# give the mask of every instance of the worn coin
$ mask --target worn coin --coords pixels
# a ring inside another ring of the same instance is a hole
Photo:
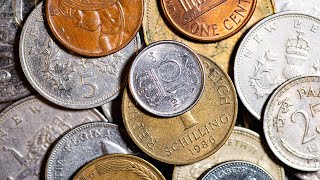
[[[242,42],[238,50],[235,61],[234,70],[234,76],[236,88],[241,100],[251,114],[260,119],[262,109],[265,104],[268,97],[280,84],[289,79],[304,74],[319,74],[320,70],[320,60],[318,57],[318,51],[316,47],[320,47],[320,41],[316,40],[320,34],[320,20],[312,16],[303,13],[283,12],[269,17],[261,21],[250,30]]]
[[[248,129],[239,127],[235,127],[231,135],[224,145],[224,146],[215,153],[209,157],[201,161],[197,162],[193,164],[182,166],[175,166],[173,173],[173,180],[186,180],[184,179],[193,180],[197,180],[202,174],[210,169],[215,166],[224,162],[237,160],[250,162],[257,165],[261,167],[265,170],[276,180],[285,180],[284,170],[279,164],[272,159],[271,155],[267,153],[264,146],[260,140],[260,135]]]
[[[129,84],[130,90],[134,98],[143,109],[155,115],[165,117],[173,117],[184,113],[192,108],[197,103],[201,96],[204,88],[205,82],[203,66],[197,54],[193,52],[190,48],[180,43],[172,41],[161,41],[150,45],[141,52],[137,56],[131,67],[129,74]]]
[[[59,137],[61,135],[75,126],[88,122],[99,121],[105,120],[102,115],[96,109],[84,110],[70,110],[62,108],[50,103],[41,97],[39,96],[30,96],[15,103],[9,107],[1,114],[0,121],[0,179],[5,180],[25,179],[32,180],[45,178],[41,175],[42,163],[46,163],[44,159],[48,149]]]
[[[308,1],[300,0],[275,0],[275,8],[277,12],[288,11],[302,11],[308,13],[310,13],[318,17],[320,17],[320,1],[318,0],[306,0]]]
[[[304,77],[295,78],[288,81],[279,87],[271,97],[266,107],[263,124],[264,133],[269,146],[276,156],[284,163],[293,168],[304,171],[313,171],[320,170],[320,164],[319,160],[320,156],[320,124],[318,120],[319,119],[320,105],[319,101],[320,93],[320,76],[306,76]]]
[[[81,109],[90,108],[100,106],[113,99],[119,94],[121,89],[126,83],[126,73],[129,62],[141,46],[140,40],[138,35],[124,48],[118,52],[108,56],[100,58],[86,58],[75,56],[61,49],[50,37],[45,27],[42,12],[42,5],[39,5],[32,13],[25,24],[22,34],[20,44],[20,56],[23,69],[31,85],[44,97],[54,103],[68,108]]]

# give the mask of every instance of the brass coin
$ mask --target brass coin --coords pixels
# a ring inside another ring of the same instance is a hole
[[[86,179],[95,180],[118,179],[139,180],[143,179],[148,180],[166,180],[163,176],[153,165],[146,161],[140,158],[130,155],[113,154],[115,155],[107,155],[97,159],[88,164],[81,169],[72,180],[88,180]]]
[[[135,36],[141,25],[143,13],[143,0],[88,0],[84,1],[80,0],[46,0],[46,15],[49,26],[57,40],[70,50],[81,55],[92,57],[105,56],[116,52],[126,46]]]
[[[201,56],[201,59],[204,66],[206,78],[205,86],[203,94],[198,103],[188,112],[179,116],[168,118],[158,118],[145,113],[135,105],[132,97],[128,93],[126,89],[123,96],[122,110],[124,121],[128,133],[136,144],[147,154],[152,157],[163,162],[171,164],[189,164],[203,159],[211,155],[219,149],[230,136],[236,120],[238,107],[235,89],[231,80],[225,72],[208,58]]]

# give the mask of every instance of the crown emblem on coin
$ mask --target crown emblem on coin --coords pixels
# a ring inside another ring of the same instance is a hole
[[[291,38],[287,41],[286,46],[286,56],[287,62],[289,65],[293,65],[300,66],[306,61],[309,50],[309,45],[307,41],[303,38],[302,37],[302,32],[297,32],[298,34],[299,35],[295,38]]]

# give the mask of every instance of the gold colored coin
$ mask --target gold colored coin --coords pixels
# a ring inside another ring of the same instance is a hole
[[[143,179],[158,180],[166,180],[163,176],[153,165],[146,161],[140,158],[130,155],[115,154],[113,155],[107,155],[97,159],[88,164],[81,169],[72,180],[96,180],[117,179],[139,180]]]
[[[179,116],[168,118],[163,118],[155,117],[146,113],[139,107],[137,107],[131,96],[125,91],[123,96],[122,111],[125,125],[128,132],[135,143],[147,154],[160,161],[171,164],[189,164],[203,159],[211,155],[219,149],[229,137],[233,129],[236,120],[238,107],[236,92],[232,82],[226,73],[218,66],[213,62],[204,56],[200,56],[205,69],[206,81],[203,94],[198,103],[188,112]]]

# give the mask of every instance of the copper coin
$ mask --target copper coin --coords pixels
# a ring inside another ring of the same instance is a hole
[[[161,0],[161,4],[165,15],[173,27],[185,35],[194,40],[203,41],[216,41],[220,40],[225,39],[233,35],[242,29],[250,19],[255,9],[256,3],[257,0]]]
[[[95,57],[109,55],[125,47],[135,36],[141,25],[143,13],[143,0],[74,0],[47,0],[46,5],[46,15],[48,23],[55,37],[66,47],[70,50],[76,53],[84,56]]]

